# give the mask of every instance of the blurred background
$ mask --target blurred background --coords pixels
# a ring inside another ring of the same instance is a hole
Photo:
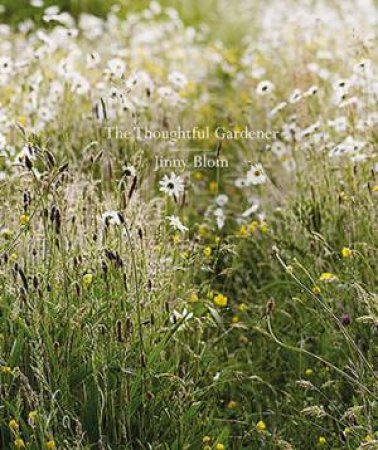
[[[196,26],[204,22],[212,37],[216,37],[233,45],[238,45],[244,34],[258,27],[257,18],[265,5],[261,2],[253,0],[161,0],[157,2],[163,7],[171,7],[177,10],[183,23],[188,26]],[[46,8],[53,6],[58,6],[60,11],[68,11],[75,19],[82,13],[88,13],[104,18],[111,11],[116,12],[121,18],[130,13],[143,11],[150,4],[152,0],[0,0],[0,23],[6,23],[16,28],[19,24],[31,19],[37,26],[50,27],[42,18]]]
[[[16,23],[30,18],[38,23],[41,19],[45,8],[54,5],[59,6],[61,11],[67,11],[75,17],[84,12],[90,13],[101,17],[105,17],[112,7],[116,6],[120,9],[120,14],[130,12],[143,10],[150,4],[151,0],[45,0],[2,0],[0,3],[0,18],[2,22],[11,23]],[[204,12],[208,12],[213,11],[215,15],[217,10],[230,2],[225,2],[217,0],[159,0],[160,6],[172,7],[178,10],[182,16],[183,20],[190,23],[196,22],[200,19],[204,20]],[[231,2],[234,6],[238,1]],[[211,18],[213,17],[207,17],[206,20]]]

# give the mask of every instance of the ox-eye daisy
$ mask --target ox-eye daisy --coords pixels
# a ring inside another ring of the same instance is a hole
[[[256,88],[256,93],[261,96],[267,95],[271,93],[274,89],[274,84],[271,82],[267,80],[264,80],[259,83]]]
[[[166,218],[169,222],[170,226],[176,230],[181,232],[183,233],[186,231],[188,231],[188,228],[184,225],[183,225],[181,221],[177,216],[171,215],[172,216],[167,216]]]
[[[179,176],[178,176],[171,172],[170,176],[166,175],[165,175],[159,183],[160,185],[160,190],[169,196],[173,196],[178,197],[184,190],[184,183],[183,179]]]
[[[260,163],[256,163],[258,164],[251,165],[250,168],[247,173],[246,178],[247,185],[258,185],[265,184],[267,180],[267,176],[263,167]]]

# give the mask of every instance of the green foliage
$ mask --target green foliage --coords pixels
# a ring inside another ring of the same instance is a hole
[[[141,13],[133,24],[121,22],[94,40],[82,33],[45,49],[35,35],[13,31],[3,39],[13,62],[24,62],[25,47],[35,58],[17,65],[0,80],[1,112],[0,149],[0,429],[1,449],[193,450],[316,449],[351,450],[373,448],[377,441],[377,328],[378,320],[377,278],[378,268],[376,137],[373,120],[376,105],[357,82],[352,94],[367,101],[362,110],[352,105],[344,109],[333,103],[333,81],[341,72],[352,75],[349,58],[345,53],[343,37],[325,29],[322,42],[296,38],[297,28],[281,20],[279,27],[288,26],[285,45],[277,52],[276,34],[267,29],[261,40],[255,24],[257,2],[189,1],[163,2],[178,9],[185,23],[157,14]],[[165,142],[107,139],[102,127],[136,123],[165,130],[176,125],[239,128],[252,122],[255,129],[280,129],[278,142],[244,141]],[[153,170],[157,154],[171,157],[173,148],[177,157],[213,151],[230,162],[228,170],[188,168],[181,176],[177,195],[164,181],[174,169]],[[76,17],[83,11],[104,17],[114,2],[77,0],[59,4]],[[32,16],[40,26],[41,11],[6,0],[5,20],[13,25]],[[319,82],[319,95],[304,96],[301,102],[286,104],[278,115],[269,114],[282,99],[288,99],[298,85],[302,91]],[[337,160],[330,157],[330,150],[351,135],[355,146],[363,140],[363,153],[353,160],[351,150]],[[319,46],[319,62],[334,76],[325,80],[306,69]],[[262,75],[276,84],[272,97],[257,94]],[[143,9],[145,2],[122,2],[118,15]],[[184,25],[205,22],[210,29],[195,36]],[[320,120],[323,134],[306,138],[304,130]],[[345,131],[337,131],[330,123],[341,115],[345,114]],[[338,48],[336,61],[322,57],[325,46]],[[113,58],[126,65],[118,76],[108,68]],[[171,81],[179,69],[188,79],[183,87]],[[358,43],[358,51],[375,60],[376,51]],[[88,57],[96,49],[101,57],[97,65],[88,66]],[[149,75],[152,87],[142,78],[133,79],[134,69]],[[172,86],[172,104],[158,92]],[[270,147],[277,142],[284,146],[284,154],[275,154]],[[109,114],[101,120],[95,112],[99,103]],[[74,53],[74,73],[65,70]],[[251,75],[252,68],[266,71],[261,75]],[[225,44],[213,41],[222,32]],[[253,181],[240,183],[246,172]]]

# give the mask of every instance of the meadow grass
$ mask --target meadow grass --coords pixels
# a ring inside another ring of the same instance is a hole
[[[147,450],[378,449],[377,418],[378,235],[377,230],[378,173],[377,146],[377,95],[374,3],[319,2],[317,6],[292,2],[288,5],[214,2],[170,2],[180,13],[162,8],[156,2],[132,15],[128,3],[102,19],[79,15],[82,10],[105,16],[105,4],[71,2],[67,7],[78,20],[50,13],[46,28],[21,25],[21,29],[1,27],[0,62],[0,409],[1,449],[143,449]],[[137,127],[159,130],[199,127],[280,131],[277,140],[179,140],[107,139],[106,126]],[[192,154],[227,160],[229,168],[195,168],[190,165]],[[154,169],[156,156],[188,159],[186,169]]]

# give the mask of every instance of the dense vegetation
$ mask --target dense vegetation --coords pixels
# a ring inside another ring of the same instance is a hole
[[[1,28],[0,61],[0,437],[3,449],[204,449],[378,449],[377,418],[378,247],[377,218],[378,193],[376,40],[377,11],[372,2],[267,3],[264,7],[253,2],[175,2],[179,12],[152,1],[151,6],[122,4],[119,10],[105,3],[87,0],[60,5],[71,14],[40,8],[33,24],[7,0]],[[209,138],[137,139],[134,127],[161,132],[209,128]],[[239,137],[246,126],[249,130],[278,131],[277,139]],[[216,127],[223,127],[239,138],[221,140],[213,135]],[[193,167],[193,156],[205,157],[216,167]],[[119,127],[128,137],[109,139],[107,127]],[[156,167],[156,162],[167,161],[167,167]]]

